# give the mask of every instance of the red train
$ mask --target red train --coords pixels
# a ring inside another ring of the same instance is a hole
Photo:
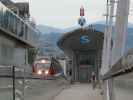
[[[42,58],[38,59],[35,61],[32,69],[33,75],[43,78],[53,77],[54,76],[63,74],[63,72],[62,74],[63,70],[59,62],[59,61],[52,57],[50,58]]]

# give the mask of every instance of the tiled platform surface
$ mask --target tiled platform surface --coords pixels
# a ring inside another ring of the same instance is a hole
[[[77,83],[79,84],[69,85],[71,86],[65,89],[52,100],[103,100],[102,97],[102,95],[100,95],[100,90],[98,89],[93,90],[91,84],[83,84]]]

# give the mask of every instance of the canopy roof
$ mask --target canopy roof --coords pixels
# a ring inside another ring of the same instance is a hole
[[[96,50],[102,49],[104,34],[101,32],[97,31],[93,29],[84,29],[81,28],[74,30],[70,32],[65,33],[60,39],[58,42],[58,46],[64,51],[70,52],[75,50],[80,51]]]

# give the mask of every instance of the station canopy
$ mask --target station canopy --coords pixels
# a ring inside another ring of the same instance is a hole
[[[66,53],[70,53],[69,54],[73,52],[74,51],[82,51],[97,50],[102,49],[103,45],[104,33],[97,31],[93,29],[86,28],[82,29],[84,28],[81,28],[74,30],[70,32],[65,33],[60,39],[58,42],[58,46]]]

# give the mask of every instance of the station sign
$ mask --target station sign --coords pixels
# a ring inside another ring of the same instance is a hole
[[[85,35],[84,35],[80,37],[80,44],[86,44],[90,42],[89,36]]]

